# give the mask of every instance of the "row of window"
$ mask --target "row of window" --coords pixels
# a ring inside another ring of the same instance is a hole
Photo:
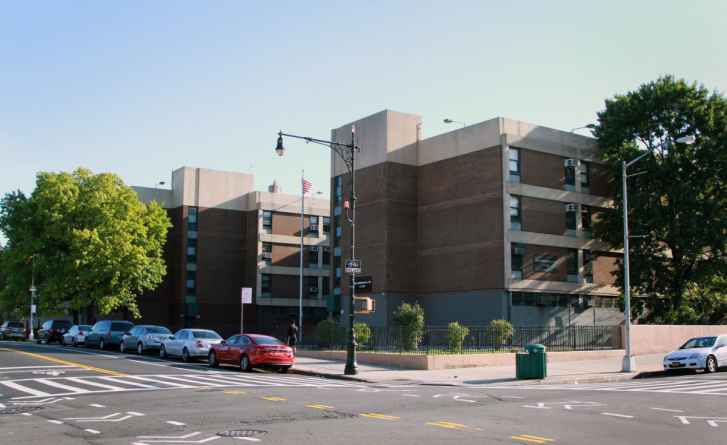
[[[559,257],[548,253],[541,253],[532,257],[532,264],[525,265],[524,260],[526,253],[526,246],[519,244],[511,244],[511,268],[512,272],[511,276],[513,280],[522,280],[524,276],[528,276],[532,273],[551,273],[557,270]],[[578,250],[570,248],[566,258],[567,276],[566,281],[571,282],[578,282]],[[583,273],[584,283],[593,283],[593,255],[591,251],[583,250],[583,265],[584,271]]]
[[[615,297],[602,297],[586,295],[541,294],[537,293],[524,293],[512,292],[512,306],[519,306],[561,307],[572,307],[578,309],[585,309],[590,307],[609,308],[614,308],[618,307],[618,299]]]
[[[590,182],[590,168],[588,163],[584,161],[568,160],[564,162],[564,187],[566,190],[575,191],[576,173],[576,169],[578,166],[578,176],[580,176],[581,187],[581,191],[588,193]],[[521,170],[522,172],[520,149],[510,147],[509,152],[508,166],[510,180],[513,182],[520,182]]]
[[[510,195],[510,216],[511,230],[522,231],[522,207],[521,198],[516,195]],[[566,203],[564,207],[565,211],[565,219],[567,234],[575,236],[577,229],[577,222],[576,213],[579,206],[574,203]],[[581,228],[584,233],[589,234],[592,229],[592,211],[591,207],[580,204],[581,220]]]
[[[322,230],[324,234],[330,233],[330,217],[325,216],[321,217],[312,214],[309,218],[309,226],[306,234],[314,236],[318,236],[319,232],[318,225],[319,227],[319,221],[322,222]],[[263,229],[267,231],[272,231],[273,212],[268,210],[263,210]]]
[[[298,295],[298,291],[293,295],[273,295],[273,285],[274,275],[270,274],[261,274],[261,297],[266,298],[270,298],[274,297],[279,298],[292,298]],[[306,276],[304,279],[303,294],[304,298],[317,298],[319,294],[319,290],[318,283],[319,277],[311,276]],[[321,283],[324,296],[328,294],[329,282],[328,277],[321,277]]]
[[[197,286],[196,273],[197,269],[198,215],[198,208],[194,207],[188,207],[187,224],[186,269],[186,282],[185,313],[188,317],[194,315],[195,309],[189,305],[196,306],[196,292]]]

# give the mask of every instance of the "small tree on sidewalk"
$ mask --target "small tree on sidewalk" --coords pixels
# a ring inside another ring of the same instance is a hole
[[[499,348],[500,346],[512,344],[511,343],[513,332],[513,328],[512,324],[508,321],[503,319],[491,320],[489,327],[493,337],[494,346]]]
[[[400,345],[403,350],[408,351],[413,351],[417,349],[423,335],[424,329],[424,312],[422,307],[418,304],[402,303],[394,312],[393,316],[394,322],[399,331],[400,337]]]

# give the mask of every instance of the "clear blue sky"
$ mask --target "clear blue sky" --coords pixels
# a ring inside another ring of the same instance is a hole
[[[4,1],[0,2],[0,194],[16,189],[31,192],[36,171],[71,170],[78,166],[118,173],[128,184],[151,186],[161,180],[170,181],[170,171],[183,165],[254,172],[259,190],[277,179],[286,192],[297,192],[299,169],[305,168],[315,187],[326,191],[330,158],[326,148],[289,141],[287,157],[277,158],[273,150],[278,129],[325,138],[332,128],[386,108],[422,114],[424,137],[452,129],[441,122],[446,117],[473,123],[501,115],[566,130],[593,121],[605,98],[667,73],[702,82],[711,89],[727,91],[727,1],[494,2],[390,1],[345,2],[139,1]]]

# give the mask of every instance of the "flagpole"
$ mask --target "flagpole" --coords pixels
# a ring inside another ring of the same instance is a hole
[[[304,183],[305,179],[304,174],[304,170],[302,170],[302,174],[300,186],[301,186],[301,204],[300,227],[300,265],[299,288],[299,339],[302,344],[303,334],[303,295],[304,253],[304,208],[305,192]]]

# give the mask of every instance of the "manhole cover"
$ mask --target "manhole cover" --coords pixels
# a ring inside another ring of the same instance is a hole
[[[43,408],[39,406],[10,406],[12,407],[7,407],[0,409],[0,415],[12,415],[19,414],[27,412],[35,411]]]
[[[267,434],[267,431],[261,430],[255,430],[247,429],[245,430],[230,430],[217,433],[217,436],[238,438],[245,437],[258,437]]]

